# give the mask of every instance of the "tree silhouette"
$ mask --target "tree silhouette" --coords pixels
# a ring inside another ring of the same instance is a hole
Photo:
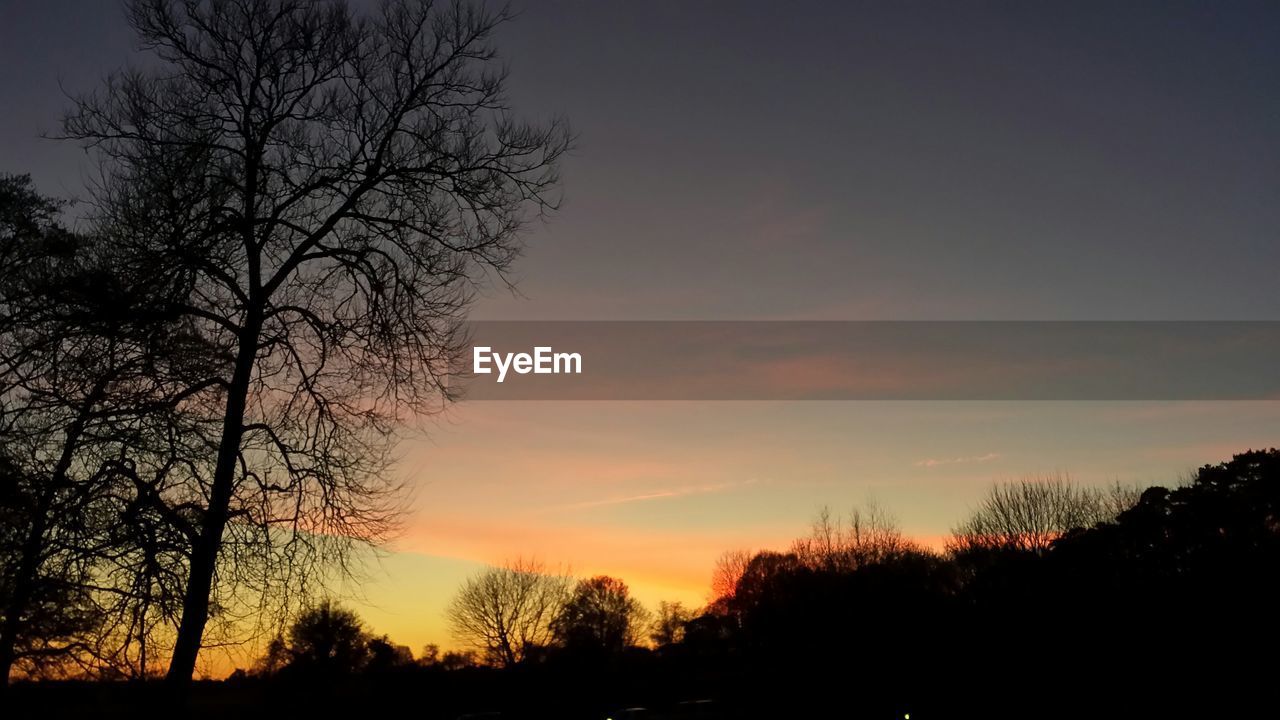
[[[656,647],[661,647],[682,642],[685,636],[687,624],[697,616],[697,612],[686,607],[679,601],[670,602],[666,601],[661,601],[655,614],[650,632],[650,638]]]
[[[1015,551],[1043,554],[1065,532],[1074,528],[1086,528],[1111,519],[1137,499],[1135,491],[1118,485],[1103,489],[1075,485],[1065,476],[1058,475],[1045,478],[1027,478],[1020,481],[993,485],[988,494],[968,519],[953,531],[950,547],[954,552]]]
[[[752,553],[746,550],[732,550],[723,552],[718,559],[712,572],[711,587],[711,597],[713,604],[732,596],[740,579],[746,570],[752,558]]]
[[[0,683],[7,684],[12,666],[41,645],[74,635],[77,629],[59,600],[64,600],[68,612],[78,603],[59,597],[57,588],[72,579],[61,575],[66,572],[77,573],[73,566],[53,571],[50,553],[50,532],[60,505],[67,498],[42,477],[48,470],[65,476],[71,451],[58,454],[69,458],[55,467],[45,461],[44,445],[37,436],[48,427],[51,413],[30,412],[41,406],[26,389],[38,361],[22,347],[36,344],[36,338],[24,341],[30,327],[24,316],[30,309],[28,275],[73,252],[75,241],[55,220],[60,204],[35,192],[28,176],[0,176],[0,258],[6,271],[0,279],[0,338],[3,342],[3,363],[0,367],[0,502]],[[74,431],[61,445],[75,447],[81,433]],[[38,617],[38,607],[54,610],[53,616]],[[33,414],[43,421],[31,427]]]
[[[1274,561],[1280,558],[1280,454],[1273,450],[1239,453],[1228,462],[1201,467],[1189,484],[1171,490],[1155,486],[1143,492],[1136,503],[1111,521],[1067,534],[1053,546],[1054,575],[1076,581],[1087,579],[1097,587],[1135,592],[1144,588],[1169,596],[1164,602],[1185,601],[1217,605],[1227,598],[1248,599],[1250,605],[1275,593],[1278,589]]]
[[[578,581],[553,624],[554,633],[560,644],[568,651],[587,654],[606,653],[617,653],[637,643],[647,617],[641,605],[630,596],[629,587],[621,580],[606,575]]]
[[[518,235],[529,211],[554,207],[555,163],[569,144],[562,124],[539,128],[511,119],[490,38],[507,16],[467,6],[393,0],[372,16],[357,16],[344,4],[289,0],[192,1],[132,0],[128,19],[157,64],[112,76],[104,93],[81,98],[64,123],[66,137],[83,141],[103,160],[103,178],[93,195],[97,224],[127,265],[148,266],[154,284],[177,291],[164,307],[204,346],[202,378],[189,386],[178,410],[210,434],[208,456],[184,459],[154,494],[180,522],[187,561],[183,603],[167,677],[181,684],[190,679],[213,606],[230,608],[250,594],[277,592],[277,607],[304,593],[314,565],[342,560],[353,542],[379,541],[395,527],[394,486],[385,474],[390,440],[405,412],[430,412],[448,392],[447,369],[462,347],[457,327],[476,283],[506,270],[519,251]]]
[[[386,635],[370,638],[367,642],[368,658],[365,667],[365,671],[373,673],[383,673],[407,668],[413,665],[414,661],[412,650],[407,646],[396,644]]]
[[[101,624],[101,618],[92,598],[85,589],[88,566],[84,555],[62,545],[58,536],[57,519],[50,514],[63,505],[62,498],[51,500],[52,492],[38,490],[44,483],[31,480],[24,471],[4,458],[0,458],[0,671],[5,684],[16,664],[27,676],[35,676],[58,671],[70,655],[83,654]]]
[[[84,662],[104,652],[105,595],[87,589],[107,546],[120,552],[115,533],[123,503],[136,498],[135,488],[117,486],[117,469],[137,444],[131,440],[139,426],[137,408],[140,398],[152,399],[150,371],[134,348],[165,344],[152,331],[155,324],[144,309],[156,295],[130,277],[108,275],[109,249],[94,238],[70,233],[55,220],[61,204],[35,193],[27,176],[0,177],[0,259],[6,268],[0,278],[0,492],[0,682],[6,682],[14,662],[48,669],[69,659]]]
[[[921,548],[903,535],[892,517],[880,506],[872,502],[865,509],[856,507],[851,510],[847,521],[833,516],[828,508],[822,508],[813,524],[810,536],[796,541],[792,546],[791,553],[802,564],[813,569],[838,570],[853,570],[865,565],[885,562],[906,554],[920,552]]]
[[[285,648],[289,668],[294,671],[312,674],[349,674],[364,668],[370,659],[370,640],[357,614],[330,601],[324,601],[302,613],[288,630]]]
[[[466,651],[447,651],[439,658],[439,667],[444,670],[449,671],[453,671],[476,667],[481,663],[475,651],[468,650]]]
[[[567,599],[570,581],[567,576],[548,574],[543,566],[535,561],[519,559],[503,567],[486,569],[466,581],[447,609],[446,613],[454,635],[485,653],[486,659],[491,663],[508,667],[523,661],[537,648],[549,645],[552,639],[551,626]]]

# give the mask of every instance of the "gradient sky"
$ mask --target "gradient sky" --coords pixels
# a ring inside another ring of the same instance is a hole
[[[526,0],[500,38],[516,107],[535,116],[566,114],[582,138],[565,167],[567,201],[561,214],[530,232],[530,250],[518,267],[521,295],[491,291],[475,306],[475,318],[498,319],[1280,319],[1280,242],[1280,4],[1272,2],[828,2],[607,2]],[[631,582],[643,599],[701,601],[715,557],[724,549],[778,547],[802,532],[820,505],[843,509],[872,496],[895,513],[908,532],[934,543],[994,479],[1066,471],[1082,482],[1166,483],[1244,447],[1280,444],[1280,403],[548,403],[464,403],[402,448],[404,472],[415,492],[407,531],[362,592],[361,609],[372,626],[407,644],[451,643],[438,614],[459,580],[482,563],[529,554],[580,572],[612,572]],[[78,148],[35,138],[56,128],[68,92],[86,90],[130,56],[133,40],[114,1],[0,2],[0,172],[31,172],[46,193],[76,195],[86,163]]]

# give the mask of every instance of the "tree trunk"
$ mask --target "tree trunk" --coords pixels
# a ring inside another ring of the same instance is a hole
[[[234,489],[248,391],[256,359],[258,340],[261,327],[261,313],[250,310],[250,315],[241,331],[240,344],[233,380],[229,388],[219,449],[207,511],[203,520],[198,538],[193,542],[182,615],[166,679],[171,685],[186,686],[192,678],[208,616],[209,600],[223,533],[229,514],[229,508]]]

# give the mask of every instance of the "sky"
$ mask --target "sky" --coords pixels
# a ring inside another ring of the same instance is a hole
[[[527,117],[567,116],[580,138],[564,169],[563,210],[530,230],[526,254],[516,268],[519,294],[490,288],[472,309],[478,319],[1280,320],[1275,268],[1280,264],[1280,5],[1269,2],[608,2],[524,0],[497,42],[511,69],[510,100]],[[413,492],[405,532],[353,599],[371,626],[410,646],[453,643],[439,613],[462,578],[484,564],[529,555],[581,574],[605,572],[627,580],[643,600],[703,601],[715,558],[726,549],[784,547],[824,504],[840,511],[872,498],[893,512],[909,534],[935,545],[996,480],[1062,472],[1082,482],[1169,483],[1243,448],[1280,445],[1280,403],[471,402],[431,419],[401,447],[400,470]],[[0,172],[30,172],[44,192],[72,197],[82,192],[87,158],[77,147],[37,137],[56,130],[69,93],[91,89],[132,56],[133,42],[117,3],[98,0],[0,1]]]

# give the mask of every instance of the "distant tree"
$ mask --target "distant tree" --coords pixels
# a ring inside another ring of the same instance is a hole
[[[371,638],[367,641],[368,657],[365,670],[374,673],[391,671],[408,667],[414,665],[415,661],[410,647],[393,643],[387,635]]]
[[[736,585],[733,594],[726,605],[731,612],[739,616],[749,613],[754,608],[768,602],[771,597],[779,594],[779,582],[785,582],[785,578],[806,567],[794,553],[781,553],[774,551],[761,551],[752,556]]]
[[[649,637],[656,647],[660,647],[679,643],[683,641],[688,623],[698,616],[697,612],[687,608],[679,601],[670,602],[661,600],[652,623]]]
[[[1240,610],[1280,591],[1280,496],[1280,450],[1254,450],[1235,455],[1230,461],[1201,467],[1189,483],[1171,490],[1161,487],[1148,488],[1131,507],[1112,520],[1066,534],[1054,547],[1052,568],[1071,578],[1108,576],[1098,586],[1109,589],[1144,584],[1171,594],[1166,603],[1195,599],[1198,604],[1230,603]],[[1193,587],[1196,592],[1170,592]]]
[[[254,664],[250,672],[251,676],[268,677],[276,675],[289,666],[290,658],[287,644],[282,636],[277,636],[270,641],[264,653]]]
[[[512,666],[526,659],[534,649],[548,645],[553,637],[551,626],[567,599],[570,580],[566,575],[546,573],[544,566],[536,561],[518,559],[504,566],[483,570],[466,581],[447,609],[446,613],[455,637],[483,652],[490,663],[503,666]]]
[[[420,665],[427,667],[437,665],[441,659],[441,650],[438,644],[430,643],[423,647],[416,661]]]
[[[344,608],[331,601],[325,601],[304,611],[289,628],[284,646],[288,667],[296,671],[332,674],[348,674],[363,669],[370,660],[370,640],[358,616],[352,611]]]
[[[1076,485],[1066,476],[1056,475],[1045,478],[1027,478],[1019,481],[994,485],[969,519],[953,530],[948,549],[955,553],[998,551],[1011,551],[1044,554],[1054,541],[1073,528],[1086,528],[1112,519],[1136,498],[1136,492],[1118,484],[1109,488],[1095,488]]]
[[[572,651],[616,653],[639,643],[648,616],[639,603],[630,595],[629,588],[621,579],[605,576],[598,576],[579,581],[554,622],[553,629],[558,642],[564,648]]]
[[[1278,662],[1257,650],[1274,640],[1274,614],[1280,599],[1280,450],[1242,452],[1226,462],[1204,466],[1183,486],[1147,488],[1134,503],[1114,518],[1066,530],[1043,554],[1014,553],[1008,561],[982,565],[966,580],[965,601],[974,611],[968,658],[978,668],[1004,666],[1021,684],[1034,686],[1038,678],[1058,677],[1087,665],[1100,677],[1111,675],[1149,687],[1187,670],[1186,658],[1213,658],[1196,664],[1188,675],[1196,687],[1175,694],[1176,703],[1199,692],[1212,692],[1214,696],[1270,693]],[[1033,633],[1036,644],[1055,648],[1051,662],[1018,672],[1008,660],[1011,649],[1024,646]],[[1107,644],[1104,652],[1081,638],[1098,638]],[[1053,680],[1031,692],[1044,693]]]
[[[480,659],[475,651],[467,650],[465,651],[447,651],[440,657],[439,664],[440,668],[447,671],[454,671],[477,667],[481,664]]]
[[[446,372],[464,346],[458,327],[477,286],[506,272],[521,248],[520,231],[529,216],[556,206],[557,162],[570,143],[562,122],[539,127],[512,118],[491,40],[508,15],[465,4],[390,0],[362,16],[344,3],[303,0],[130,0],[127,18],[155,61],[110,77],[103,93],[80,98],[64,123],[64,137],[82,141],[102,159],[103,179],[93,190],[94,220],[126,266],[148,267],[153,285],[175,289],[175,296],[158,305],[204,347],[202,373],[186,387],[178,411],[212,434],[204,458],[182,458],[152,495],[182,527],[183,599],[167,676],[175,683],[190,681],[212,608],[277,607],[305,599],[317,563],[341,563],[354,543],[377,542],[394,529],[396,486],[385,472],[398,423],[407,416],[435,411],[450,393]],[[255,604],[249,596],[274,592],[273,602]]]
[[[1099,488],[1099,504],[1098,515],[1104,518],[1099,522],[1110,522],[1114,521],[1138,503],[1144,490],[1141,486],[1123,483],[1116,481]]]
[[[847,521],[834,516],[828,508],[823,508],[815,520],[809,537],[800,539],[793,543],[791,553],[803,564],[813,569],[848,571],[862,566],[889,561],[908,553],[920,552],[921,548],[903,535],[891,515],[875,502],[869,502],[865,508],[854,507],[850,512]]]
[[[1255,702],[1272,694],[1278,664],[1269,654],[1280,583],[1280,450],[1243,452],[1224,463],[1205,466],[1180,488],[1151,487],[1139,494],[1126,487],[1082,488],[1054,482],[999,486],[983,509],[989,514],[969,526],[974,554],[989,553],[995,561],[970,563],[960,554],[937,554],[915,547],[888,523],[865,515],[842,521],[825,512],[790,552],[755,553],[737,579],[722,612],[708,613],[687,624],[686,639],[671,659],[697,667],[744,668],[738,698],[773,698],[794,715],[797,694],[777,689],[805,688],[803,701],[825,697],[822,710],[847,707],[849,679],[856,679],[860,704],[890,708],[906,699],[935,693],[967,715],[1006,714],[1050,696],[1071,714],[1084,715],[1121,697],[1139,706],[1166,705],[1174,716],[1189,696],[1219,704],[1222,697],[1245,695]],[[995,704],[984,695],[981,709],[963,699],[995,676],[1003,689]],[[1079,684],[1062,694],[1063,677],[1073,677],[1087,667],[1097,682]],[[1172,677],[1184,677],[1188,687],[1171,694],[1151,691]],[[1028,662],[1027,647],[1050,649]],[[935,667],[922,667],[920,658],[943,658]]]
[[[711,598],[713,605],[732,596],[736,589],[738,582],[746,570],[753,556],[751,552],[744,550],[731,550],[723,553],[718,559],[714,568],[711,583]]]
[[[710,656],[721,654],[728,648],[737,630],[736,619],[731,613],[727,603],[718,603],[711,606],[702,614],[689,620],[684,626],[684,633],[681,642],[683,647],[697,655]]]

